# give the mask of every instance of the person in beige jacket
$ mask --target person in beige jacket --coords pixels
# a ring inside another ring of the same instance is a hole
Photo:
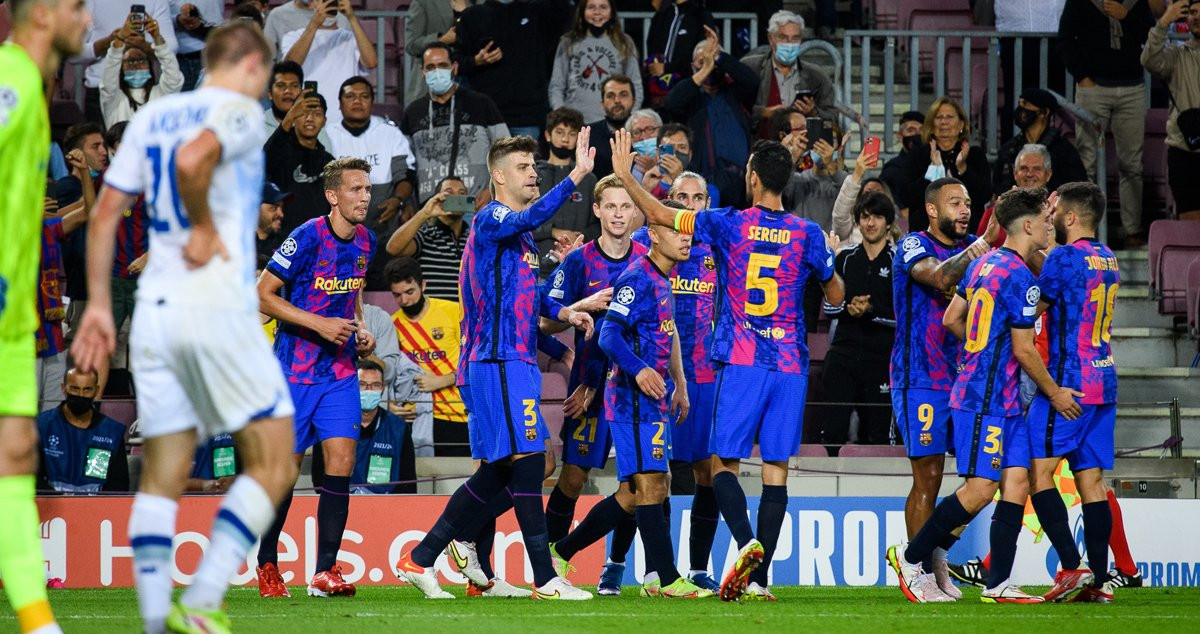
[[[1200,220],[1200,183],[1194,176],[1200,172],[1200,150],[1189,149],[1188,141],[1178,125],[1179,114],[1183,111],[1200,107],[1200,0],[1180,0],[1169,5],[1163,15],[1150,30],[1140,58],[1143,66],[1152,74],[1167,82],[1172,98],[1166,129],[1168,181],[1179,218]],[[1184,16],[1192,36],[1183,46],[1167,45],[1167,27]]]

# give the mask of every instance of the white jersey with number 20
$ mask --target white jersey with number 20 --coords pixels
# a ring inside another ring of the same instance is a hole
[[[139,280],[138,298],[180,305],[245,308],[258,306],[255,285],[255,234],[264,175],[262,110],[253,99],[226,89],[208,86],[196,90],[155,99],[139,109],[128,125],[119,150],[104,178],[107,185],[131,195],[144,194],[151,223],[149,261]],[[182,254],[190,234],[190,222],[181,198],[176,171],[176,154],[179,148],[206,130],[213,131],[221,147],[220,161],[214,170],[208,196],[213,223],[229,255],[227,261],[216,255],[204,268],[189,270]]]

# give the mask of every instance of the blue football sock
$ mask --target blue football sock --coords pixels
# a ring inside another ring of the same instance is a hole
[[[260,539],[257,557],[259,568],[269,563],[277,565],[278,543],[294,494],[289,490],[276,509],[274,519],[268,530],[264,532]]]
[[[341,476],[325,475],[322,486],[318,487],[319,497],[317,512],[318,530],[316,572],[327,571],[335,565],[348,516],[350,476]]]
[[[990,533],[991,563],[987,585],[987,589],[993,589],[1009,579],[1015,558],[1017,543],[1023,519],[1024,506],[1002,500],[997,502],[993,515]]]
[[[943,499],[935,508],[933,513],[917,534],[906,547],[904,556],[907,562],[912,564],[923,563],[926,559],[931,557],[933,550],[945,541],[947,537],[956,529],[969,521],[972,516],[962,505],[955,494],[951,494]]]
[[[750,581],[756,582],[763,587],[768,587],[768,571],[773,554],[776,548],[786,510],[788,498],[786,486],[764,485],[758,508],[757,521],[757,537],[764,548],[764,557],[762,562],[751,575]]]
[[[628,514],[621,510],[622,517],[612,532],[612,540],[610,549],[609,560],[615,563],[624,563],[637,533],[637,523],[635,514]]]
[[[545,511],[548,536],[551,542],[557,542],[564,538],[570,531],[574,516],[577,500],[566,495],[557,485],[551,493],[548,499]]]
[[[594,506],[576,528],[560,540],[555,543],[556,552],[562,557],[568,560],[580,551],[603,538],[610,532],[619,527],[626,518],[633,518],[626,513],[617,502],[615,496],[608,496]],[[636,532],[636,522],[634,528]]]
[[[461,486],[450,497],[443,512],[426,536],[413,550],[411,557],[415,564],[425,567],[433,565],[439,555],[460,532],[460,526],[471,523],[472,519],[478,519],[490,500],[502,490],[507,483],[502,472],[490,463],[482,463],[477,471]]]
[[[647,570],[653,570],[658,572],[661,585],[666,586],[676,581],[680,576],[674,562],[671,544],[671,540],[663,514],[662,504],[638,505],[635,510],[638,527],[642,535],[643,543],[648,561]]]
[[[714,492],[712,487],[697,485],[693,498],[690,523],[691,527],[689,542],[690,568],[695,571],[707,570],[717,525],[719,512]]]
[[[1083,504],[1082,509],[1084,524],[1084,536],[1088,561],[1094,576],[1094,585],[1099,586],[1108,580],[1108,554],[1113,522],[1111,508],[1107,499],[1103,501]]]
[[[736,475],[730,472],[724,471],[717,474],[713,479],[713,487],[720,513],[724,519],[739,548],[743,547],[754,538],[748,516],[746,498]]]
[[[556,576],[550,557],[545,515],[542,498],[545,458],[543,454],[537,453],[514,461],[511,468],[512,472],[510,488],[513,494],[514,509],[523,537],[534,575],[536,587],[542,587]]]
[[[1059,492],[1052,488],[1031,495],[1034,509],[1041,525],[1057,553],[1064,570],[1077,570],[1081,564],[1081,558],[1070,529],[1068,522],[1067,510]]]

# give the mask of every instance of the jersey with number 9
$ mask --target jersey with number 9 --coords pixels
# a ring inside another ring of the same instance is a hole
[[[1080,401],[1086,405],[1116,403],[1117,381],[1115,363],[1110,345],[1111,327],[1120,277],[1116,258],[1107,246],[1093,239],[1083,238],[1071,244],[1054,249],[1048,256],[1039,278],[1042,300],[1052,305],[1047,311],[1049,338],[1049,370],[1052,377],[1060,385],[1081,391],[1086,395]]]
[[[818,225],[784,211],[770,210],[756,206],[743,210],[729,208],[681,214],[680,229],[687,231],[694,224],[695,241],[710,245],[717,265],[719,297],[711,354],[713,359],[726,364],[752,366],[795,374],[807,374],[809,363],[803,302],[805,288],[811,276],[822,283],[833,276],[834,255]]]
[[[973,262],[958,287],[957,294],[967,300],[966,337],[961,367],[951,392],[950,405],[956,409],[993,416],[1018,416],[1021,412],[1018,382],[1018,364],[1013,353],[1010,329],[1033,328],[1041,292],[1032,273],[1017,252],[1002,247]]]
[[[256,306],[255,275],[255,234],[264,172],[262,111],[254,100],[223,88],[205,87],[195,91],[157,98],[139,109],[130,122],[124,140],[105,177],[106,185],[131,195],[144,194],[151,223],[149,251],[153,254],[139,279],[138,297],[166,298],[173,304],[238,307]],[[214,225],[230,259],[216,257],[202,269],[190,272],[182,254],[190,234],[190,222],[182,201],[176,171],[178,149],[206,130],[213,132],[221,147],[220,159],[213,173],[208,199]]]

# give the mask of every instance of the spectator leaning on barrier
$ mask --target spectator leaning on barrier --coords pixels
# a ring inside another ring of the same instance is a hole
[[[600,220],[592,211],[593,192],[596,182],[595,173],[589,173],[580,183],[567,201],[559,209],[552,218],[541,225],[534,233],[541,259],[540,272],[542,277],[549,274],[557,266],[557,262],[546,257],[560,240],[572,244],[581,234],[585,243],[600,236]],[[539,178],[539,190],[543,196],[565,178],[573,168],[578,135],[584,120],[578,111],[568,108],[558,108],[549,113],[544,134],[549,150],[546,160],[537,160],[536,167]]]
[[[427,46],[423,53],[423,74],[429,94],[412,102],[405,110],[400,128],[410,140],[416,159],[418,199],[424,202],[435,194],[437,183],[452,174],[465,185],[470,195],[483,195],[490,181],[486,158],[492,143],[509,135],[509,129],[495,103],[485,94],[461,86],[455,81],[459,65],[452,60],[450,46],[435,41]]]
[[[459,284],[458,279],[463,253],[470,231],[470,223],[465,221],[463,212],[447,212],[442,204],[447,196],[467,196],[467,190],[462,180],[456,177],[446,177],[437,183],[436,193],[427,200],[421,209],[395,231],[386,242],[385,249],[390,256],[404,256],[415,257],[419,263],[423,278],[428,283],[427,296],[453,302],[459,302]]]
[[[135,111],[152,99],[179,92],[184,82],[177,60],[160,30],[159,22],[149,17],[145,21],[145,34],[153,39],[151,52],[159,64],[157,71],[144,47],[124,44],[140,39],[140,34],[133,31],[130,23],[123,27],[118,38],[113,41],[104,59],[102,77],[100,83],[100,103],[105,126],[110,127],[119,122],[129,120]]]
[[[1149,32],[1148,38],[1140,58],[1146,69],[1167,82],[1172,98],[1166,129],[1168,181],[1179,218],[1200,220],[1200,143],[1200,100],[1200,0],[1187,0],[1171,4],[1164,15]],[[1186,17],[1191,37],[1184,46],[1166,46],[1166,30],[1169,24],[1182,16]]]
[[[997,196],[1012,188],[1014,184],[1013,167],[1017,156],[1028,144],[1036,144],[1045,147],[1055,170],[1046,186],[1051,192],[1063,183],[1088,180],[1087,173],[1076,149],[1063,135],[1060,129],[1050,124],[1053,117],[1060,107],[1054,95],[1044,89],[1030,88],[1022,93],[1013,117],[1022,133],[1010,139],[1000,147],[993,167],[993,191]]]
[[[161,25],[171,24],[171,14],[168,0],[86,0],[87,9],[92,17],[92,25],[88,31],[83,49],[74,61],[86,64],[84,75],[85,96],[84,103],[85,120],[99,123],[104,120],[101,109],[100,88],[104,66],[103,60],[112,44],[119,39],[127,46],[138,46],[149,56],[154,53],[144,37],[147,19],[152,19]],[[176,51],[178,46],[173,28],[168,28],[161,33],[172,54]],[[134,15],[130,8],[135,4],[140,4],[146,8],[144,14]]]
[[[692,168],[717,187],[723,205],[740,206],[746,195],[745,169],[749,156],[749,136],[752,124],[746,112],[752,106],[758,82],[752,70],[722,51],[715,31],[708,29],[706,40],[695,46],[692,61],[693,72],[689,80],[678,82],[671,90],[667,100],[667,108],[675,120],[685,122],[693,133],[695,146],[700,149],[691,159]]]
[[[633,39],[623,31],[613,0],[578,0],[573,23],[559,41],[549,86],[549,102],[551,108],[568,107],[581,112],[585,121],[597,120],[603,117],[601,86],[606,78],[614,75],[639,76],[640,62]],[[642,86],[636,85],[634,93],[634,107],[640,107],[643,101]]]
[[[266,167],[266,180],[277,184],[285,192],[294,196],[295,201],[284,209],[284,219],[280,231],[285,237],[307,220],[328,214],[330,207],[322,180],[324,166],[335,159],[317,139],[325,125],[327,106],[323,97],[317,93],[314,103],[304,100],[302,116],[298,117],[290,134],[281,126],[269,137],[264,147]]]
[[[93,372],[85,372],[72,368],[64,376],[63,391],[66,396],[65,402],[57,407],[42,412],[36,419],[40,452],[38,481],[41,487],[67,492],[128,491],[130,483],[125,447],[126,426],[101,414],[93,405],[97,394],[97,375]]]
[[[317,82],[317,91],[330,103],[337,102],[340,88],[345,80],[358,75],[364,75],[377,65],[376,48],[370,41],[356,16],[350,0],[308,0],[312,11],[310,19],[303,28],[284,33],[280,39],[280,51],[286,59],[299,63],[304,69],[308,81]],[[338,109],[328,113],[332,124],[340,123],[342,112]],[[341,26],[339,14],[346,16],[347,26]]]
[[[436,41],[451,47],[457,42],[457,21],[468,7],[478,4],[478,0],[412,0],[404,20],[405,66],[405,82],[403,103],[406,107],[419,98],[426,96],[429,93],[422,74],[423,54],[426,46]]]
[[[826,401],[857,404],[834,406],[817,419],[821,422],[821,444],[839,445],[847,443],[851,410],[857,412],[860,423],[857,438],[858,444],[886,444],[891,438],[890,429],[892,417],[889,384],[890,357],[896,326],[893,308],[892,269],[894,250],[888,239],[895,216],[894,203],[883,193],[871,193],[862,197],[854,209],[855,222],[862,237],[862,243],[841,251],[836,255],[834,269],[845,282],[845,303],[836,307],[825,304],[826,313],[837,320],[822,374]]]
[[[170,0],[171,13],[173,18],[173,27],[178,44],[176,56],[183,79],[182,91],[194,90],[203,68],[201,57],[208,31],[223,21],[224,5],[223,0]]]
[[[318,106],[315,91],[302,91],[304,72],[300,65],[292,61],[280,61],[273,66],[270,83],[268,87],[268,97],[270,104],[263,118],[268,138],[279,126],[288,132],[292,130],[297,119],[305,113],[307,108]],[[323,127],[317,138],[323,147],[328,148],[332,145],[326,132]]]
[[[549,61],[557,41],[566,29],[572,7],[570,0],[541,0],[537,2],[514,2],[510,0],[489,0],[485,3],[466,9],[457,26],[456,57],[463,75],[468,78],[473,88],[489,96],[495,103],[513,135],[527,135],[536,139],[548,109]]]
[[[762,137],[766,139],[766,131],[771,118],[776,111],[789,106],[796,108],[803,116],[835,119],[833,83],[823,71],[815,66],[803,64],[799,59],[800,47],[805,26],[803,18],[793,12],[784,10],[771,15],[768,28],[769,52],[745,56],[741,61],[758,75],[758,91],[752,114]]]
[[[1145,244],[1142,214],[1143,179],[1143,147],[1145,139],[1144,71],[1140,63],[1141,49],[1154,22],[1148,0],[1111,1],[1100,3],[1089,0],[1067,0],[1060,19],[1058,50],[1068,70],[1076,82],[1075,102],[1099,121],[1103,132],[1111,130],[1115,144],[1120,182],[1120,210],[1126,245],[1135,246]],[[1105,140],[1083,126],[1077,126],[1076,145],[1092,182],[1105,175],[1106,168],[1097,168],[1097,148]]]

